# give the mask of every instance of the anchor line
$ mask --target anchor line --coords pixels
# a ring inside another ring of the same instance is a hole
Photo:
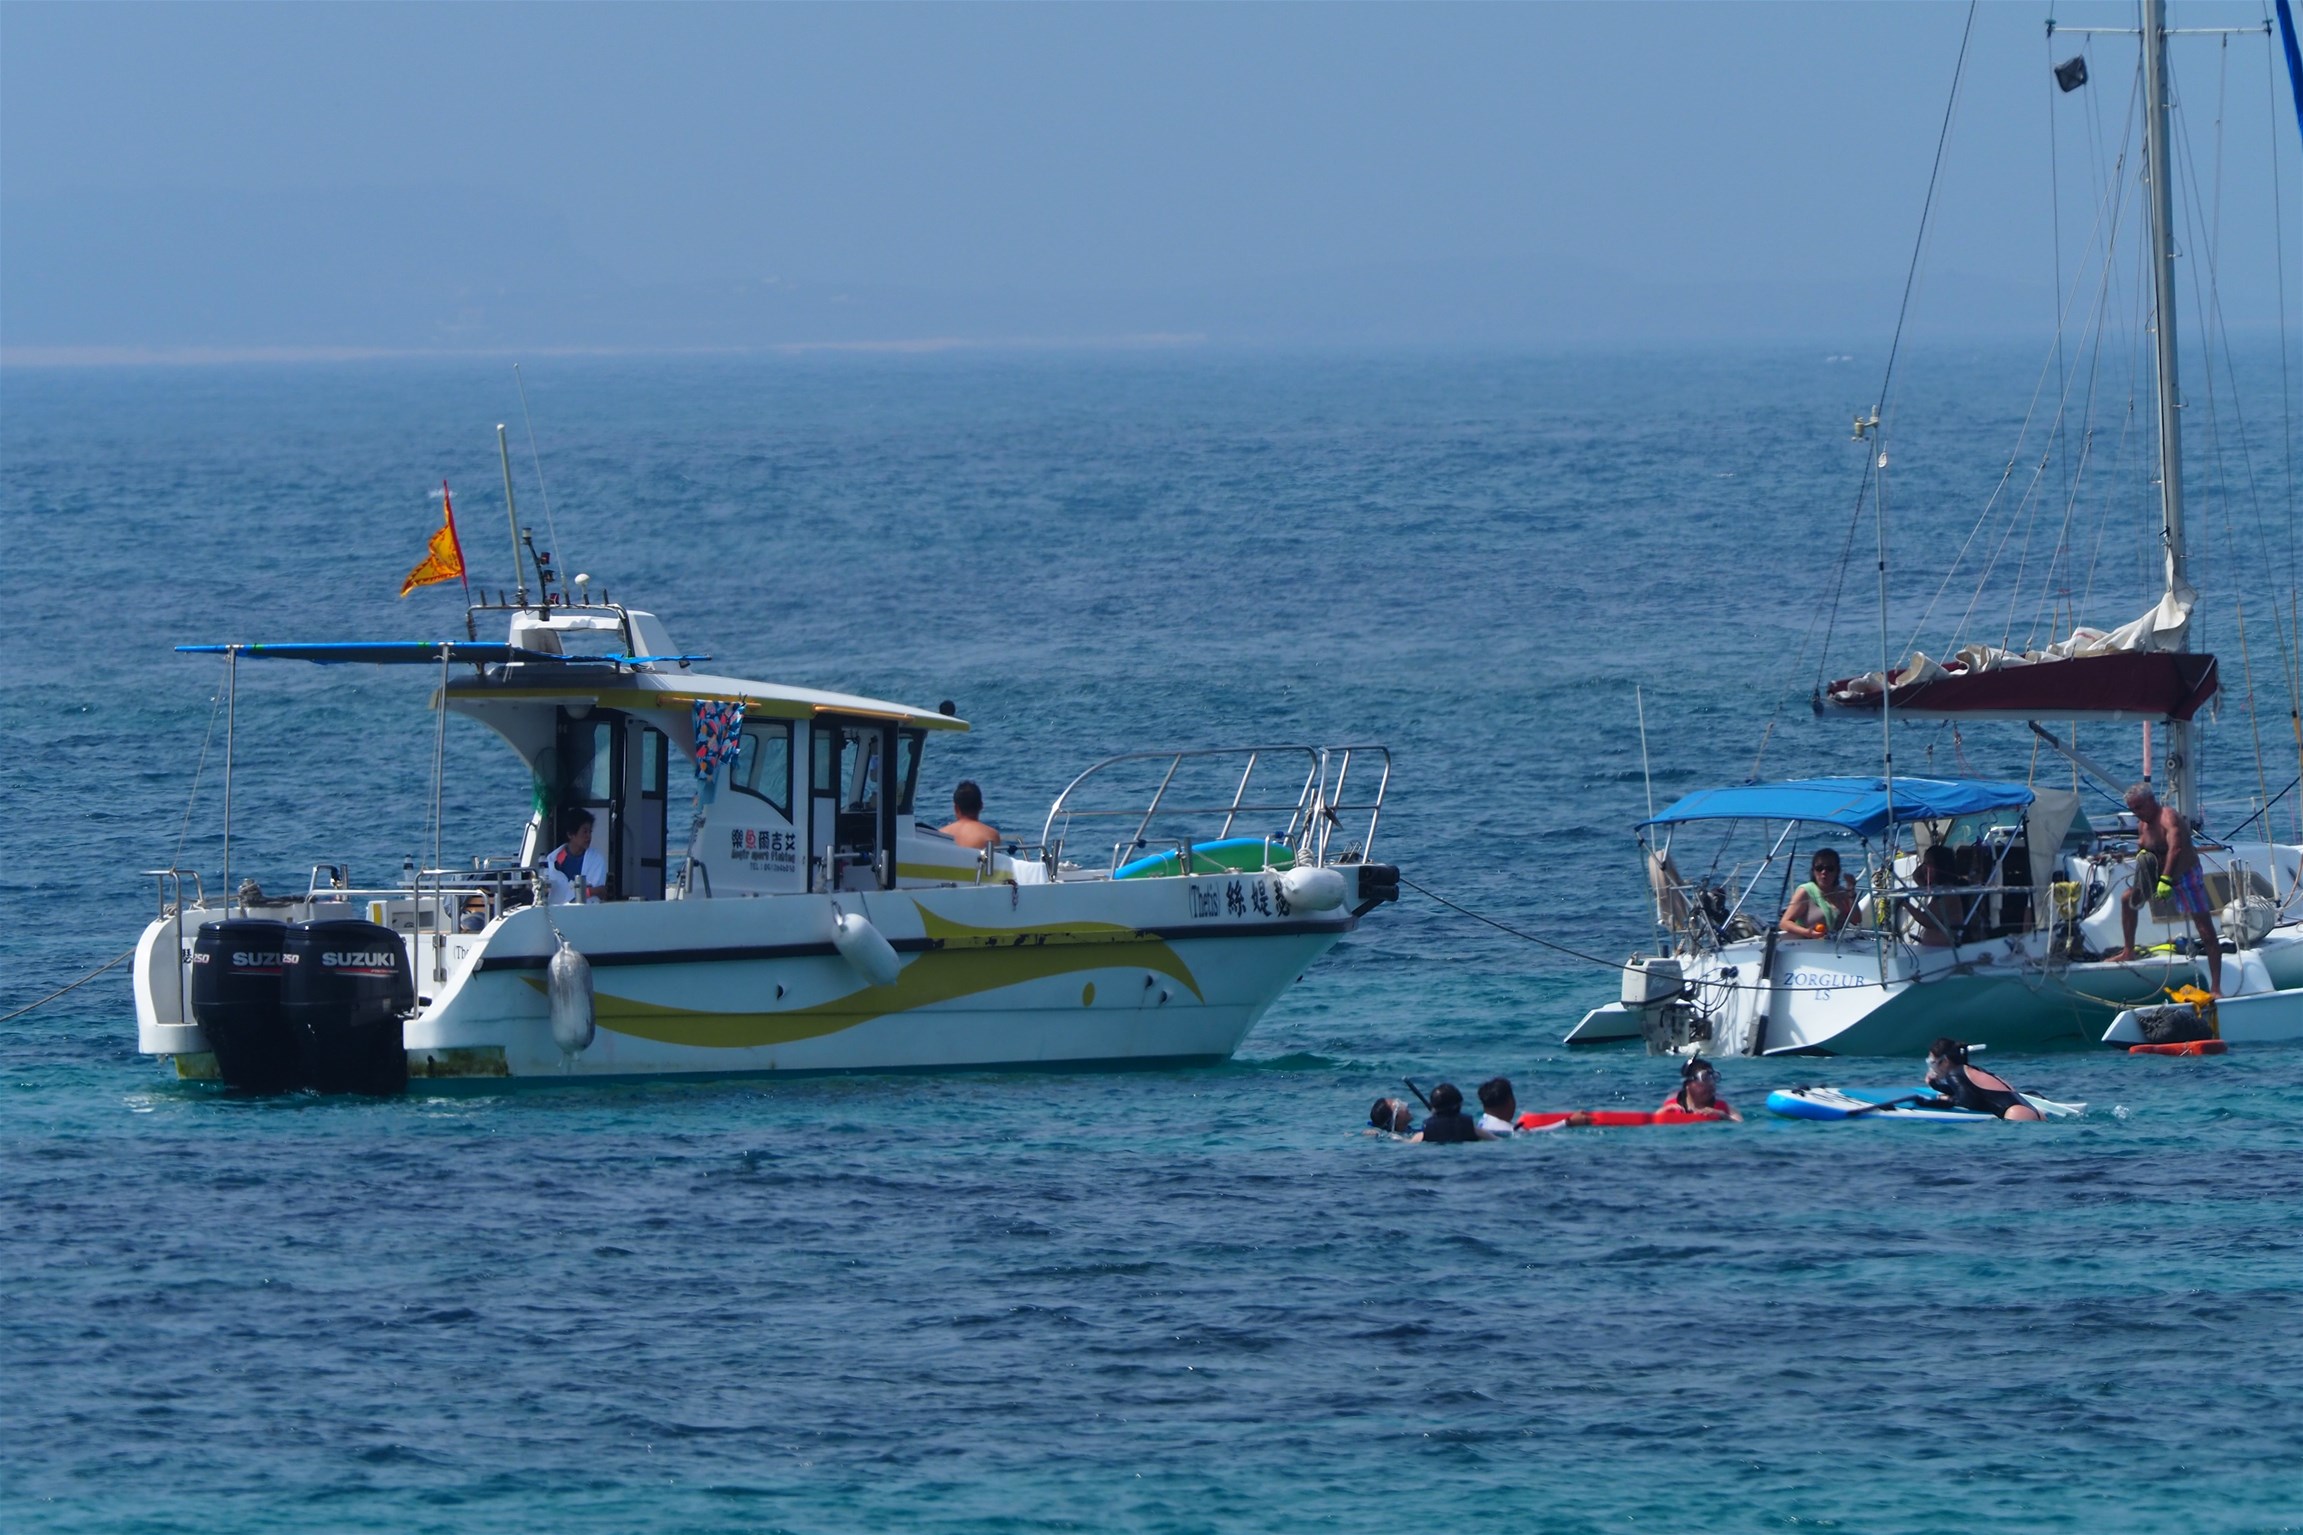
[[[94,970],[54,992],[20,1008],[0,1016],[0,1023],[6,1023],[25,1015],[61,997],[114,968],[133,956],[136,950],[132,947]]]
[[[1548,939],[1541,939],[1508,923],[1503,923],[1421,886],[1405,875],[1400,875],[1400,884],[1429,900],[1502,932],[1577,960],[1619,973],[1632,970],[1620,960],[1608,960]],[[1712,992],[1852,992],[1877,985],[1877,980],[1866,980],[1858,985],[1801,985],[1783,980],[1767,985],[1747,985],[1741,980],[1697,980],[1690,978],[1688,985]],[[2020,962],[2015,969],[2015,976],[2028,991],[2038,995],[2038,988],[2031,984],[2031,976],[2046,977],[2068,972],[2068,967],[2062,971],[2029,962]],[[2065,981],[2063,988],[2079,999],[2110,1008],[2125,1008],[2131,1004],[2113,996],[2097,996]],[[2160,978],[2171,976],[2181,955],[2160,955]],[[1929,985],[1920,978],[1914,978],[1914,985]]]
[[[1400,884],[1461,915],[1525,941],[1598,967],[1622,973],[1632,971],[1631,965],[1597,956],[1525,931],[1461,905],[1401,875]],[[1688,985],[1726,992],[1741,991],[1778,993],[1797,991],[1840,991],[1866,989],[1876,983],[1817,985],[1782,982],[1750,984],[1737,981],[1690,978]]]

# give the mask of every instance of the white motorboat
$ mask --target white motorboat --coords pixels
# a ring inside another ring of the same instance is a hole
[[[440,731],[451,713],[480,721],[507,742],[533,772],[537,799],[512,853],[433,864],[365,885],[341,865],[320,864],[301,892],[204,895],[193,872],[157,871],[161,904],[134,956],[139,1045],[183,1074],[261,1090],[296,1086],[392,1092],[407,1078],[589,1077],[1215,1062],[1230,1057],[1273,1001],[1377,904],[1397,897],[1397,870],[1369,861],[1391,768],[1385,748],[1288,746],[1134,754],[1094,764],[1058,795],[1036,840],[973,850],[913,816],[923,753],[939,733],[968,728],[951,711],[702,673],[647,611],[549,594],[541,600],[477,604],[466,617],[507,620],[505,642],[215,646],[232,672],[257,659],[428,666]],[[606,875],[593,901],[547,904],[543,865],[575,809],[591,813]],[[230,884],[228,751],[224,882]]]

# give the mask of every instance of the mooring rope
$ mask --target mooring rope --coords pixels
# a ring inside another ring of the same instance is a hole
[[[0,1016],[0,1023],[5,1023],[25,1015],[61,997],[114,968],[133,956],[136,950],[132,947],[87,974],[59,989],[31,1003]]]
[[[1602,958],[1532,934],[1465,907],[1418,884],[1402,875],[1399,880],[1400,884],[1459,914],[1520,939],[1597,966],[1622,972],[1630,968],[1623,963]]]
[[[1597,956],[1525,931],[1461,905],[1401,875],[1400,884],[1453,911],[1512,936],[1597,967],[1623,973],[1634,972],[1634,965]],[[1849,990],[1864,989],[1883,984],[1877,981],[1861,983],[1857,986],[1799,984],[1773,980],[1751,983],[1731,979],[1689,977],[1686,984],[1722,991],[1780,992]]]

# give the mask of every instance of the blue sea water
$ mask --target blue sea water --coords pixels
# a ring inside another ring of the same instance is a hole
[[[1408,894],[1305,975],[1225,1068],[1160,1073],[959,1075],[417,1092],[401,1102],[233,1101],[136,1056],[128,983],[117,970],[0,1030],[0,1528],[67,1531],[1375,1530],[1445,1523],[1538,1530],[2291,1530],[2303,1526],[2302,1049],[2179,1062],[2073,1053],[1991,1063],[2090,1112],[2044,1127],[1811,1126],[1559,1133],[1498,1146],[1420,1149],[1358,1132],[1369,1099],[1418,1081],[1513,1075],[1526,1106],[1651,1106],[1674,1082],[1671,1064],[1556,1045],[1614,977]],[[1877,389],[1879,359],[1770,354],[1255,356],[1185,354],[537,360],[526,370],[562,553],[727,670],[910,700],[955,699],[975,732],[935,749],[926,782],[983,781],[992,820],[1027,829],[1079,767],[1123,749],[1305,739],[1388,741],[1399,765],[1377,852],[1438,893],[1576,950],[1616,956],[1642,942],[1645,896],[1629,828],[1647,804],[1633,686],[1644,690],[1656,799],[1753,773],[1872,769],[1873,732],[1808,715],[1824,626],[1837,674],[1878,663],[1868,521],[1833,609],[1859,466],[1845,424]],[[14,628],[1,690],[0,1012],[54,989],[125,947],[154,906],[146,870],[178,856],[219,878],[217,662],[173,655],[179,641],[444,636],[461,622],[450,588],[394,599],[450,479],[477,571],[507,573],[493,425],[521,422],[507,367],[397,363],[10,372],[0,378],[0,580]],[[2014,349],[1912,359],[1891,450],[1895,626],[1909,628],[2004,474],[1982,630],[2141,613],[2156,581],[2147,480],[2113,410],[2088,463],[2019,436],[2039,359]],[[241,672],[232,872],[292,885],[321,856],[384,877],[425,839],[433,729],[410,675],[287,666]],[[2250,595],[2256,684],[2273,748],[2285,723],[2263,632],[2295,575],[2276,355],[2239,359],[2255,411],[2198,451],[2204,585]],[[524,770],[477,730],[450,732],[450,852],[506,851],[528,804]],[[2205,760],[2222,825],[2260,791],[2232,622],[2215,610],[2228,691]],[[2031,773],[2027,736],[1906,731],[1901,766]],[[1727,1062],[1724,1091],[1750,1111],[1778,1084],[1901,1080],[1892,1063]],[[2131,766],[2137,743],[2106,728],[2081,744]],[[544,525],[523,450],[523,517]]]

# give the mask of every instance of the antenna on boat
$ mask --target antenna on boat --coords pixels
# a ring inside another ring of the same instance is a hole
[[[518,607],[525,608],[529,605],[528,591],[525,583],[525,571],[521,564],[521,541],[508,454],[508,440],[506,426],[500,423],[497,427],[501,462],[514,560]]]
[[[552,568],[565,572],[557,539],[556,526],[542,469],[539,450],[527,399],[520,365],[516,362],[513,366],[516,387],[522,408],[524,426],[530,441],[532,462],[538,481],[539,493],[545,509]],[[548,604],[549,598],[548,591],[545,595]]]

